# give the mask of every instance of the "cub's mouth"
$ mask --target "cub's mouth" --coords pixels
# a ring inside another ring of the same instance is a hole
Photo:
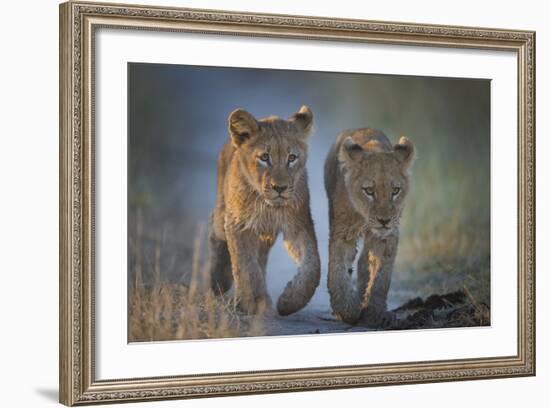
[[[277,197],[273,197],[267,198],[265,199],[267,203],[273,206],[282,206],[287,204],[289,200],[288,198],[281,196],[275,196]]]
[[[288,190],[279,192],[272,190],[264,191],[262,195],[265,202],[269,205],[276,207],[282,206],[286,205],[290,203],[294,197],[293,192]]]
[[[392,225],[388,226],[372,227],[370,229],[374,235],[380,237],[380,238],[384,238],[392,234],[396,228],[396,225]]]
[[[279,186],[275,185],[275,186],[266,187],[262,188],[261,193],[262,198],[268,205],[273,206],[282,206],[286,205],[290,203],[294,197],[294,191],[292,186]]]

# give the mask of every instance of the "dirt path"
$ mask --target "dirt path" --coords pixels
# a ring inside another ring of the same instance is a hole
[[[318,308],[307,308],[290,316],[283,317],[276,315],[268,317],[265,322],[268,336],[277,335],[315,334],[341,333],[344,332],[359,332],[370,331],[369,328],[350,325],[337,320],[330,314],[329,310],[325,310]]]
[[[456,291],[441,295],[433,294],[425,298],[417,297],[409,300],[398,307],[392,309],[396,320],[384,330],[423,329],[431,328],[452,327],[484,326],[490,324],[490,314],[489,307],[483,303],[471,302],[464,291]],[[290,316],[282,317],[274,313],[266,318],[264,322],[267,336],[282,335],[321,334],[358,332],[364,332],[377,330],[359,325],[355,326],[347,324],[335,319],[328,308],[317,305],[309,305],[305,309]]]

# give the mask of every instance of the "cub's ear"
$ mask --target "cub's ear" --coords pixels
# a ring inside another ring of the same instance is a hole
[[[412,164],[415,158],[415,149],[413,144],[410,140],[403,136],[402,136],[397,144],[394,145],[393,148],[396,156],[401,163],[402,168],[405,172],[409,172]]]
[[[351,163],[359,160],[364,154],[364,149],[359,144],[355,143],[351,137],[347,137],[343,142],[340,149],[339,156],[339,161],[345,163],[351,164]]]
[[[313,114],[309,107],[303,104],[299,110],[299,111],[295,113],[290,117],[289,121],[293,122],[298,130],[306,137],[310,134],[313,127]]]
[[[259,128],[258,123],[254,117],[248,112],[242,109],[236,109],[229,115],[228,122],[229,132],[231,137],[232,143],[235,147],[239,147],[244,142],[252,137],[257,133]]]

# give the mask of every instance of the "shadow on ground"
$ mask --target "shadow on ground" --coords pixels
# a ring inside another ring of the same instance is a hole
[[[35,389],[35,393],[40,396],[49,401],[54,402],[58,402],[59,398],[59,394],[57,389],[41,388],[37,388],[39,389]]]

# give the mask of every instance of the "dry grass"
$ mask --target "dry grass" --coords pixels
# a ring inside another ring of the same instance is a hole
[[[488,181],[475,180],[475,175],[465,176],[464,164],[458,164],[446,170],[452,174],[446,174],[436,167],[420,168],[418,174],[414,173],[411,195],[408,200],[402,221],[402,227],[399,251],[399,261],[408,268],[438,261],[445,262],[463,258],[482,258],[490,254],[490,217]],[[423,181],[415,183],[418,178]],[[422,180],[427,177],[429,181]]]
[[[258,336],[264,333],[262,321],[258,316],[246,316],[238,313],[233,300],[227,298],[215,296],[212,292],[198,293],[193,291],[185,285],[166,283],[157,283],[149,287],[144,286],[132,288],[129,293],[129,342],[178,340]]]
[[[135,280],[129,284],[128,301],[128,342],[180,340],[256,336],[264,335],[263,319],[259,316],[247,316],[238,312],[233,296],[217,296],[203,287],[206,266],[201,258],[204,229],[200,227],[195,239],[191,273],[182,273],[187,283],[170,283],[162,278],[161,260],[162,252],[162,239],[158,239],[153,249],[152,263],[145,261],[140,242],[134,246],[138,251],[132,258],[135,263]],[[143,275],[149,275],[145,280]],[[138,231],[142,231],[139,224]]]
[[[471,292],[465,286],[465,290],[467,301],[465,305],[453,311],[453,312],[448,318],[448,323],[447,327],[464,327],[483,326],[487,326],[491,324],[490,305],[487,303],[473,296]]]

